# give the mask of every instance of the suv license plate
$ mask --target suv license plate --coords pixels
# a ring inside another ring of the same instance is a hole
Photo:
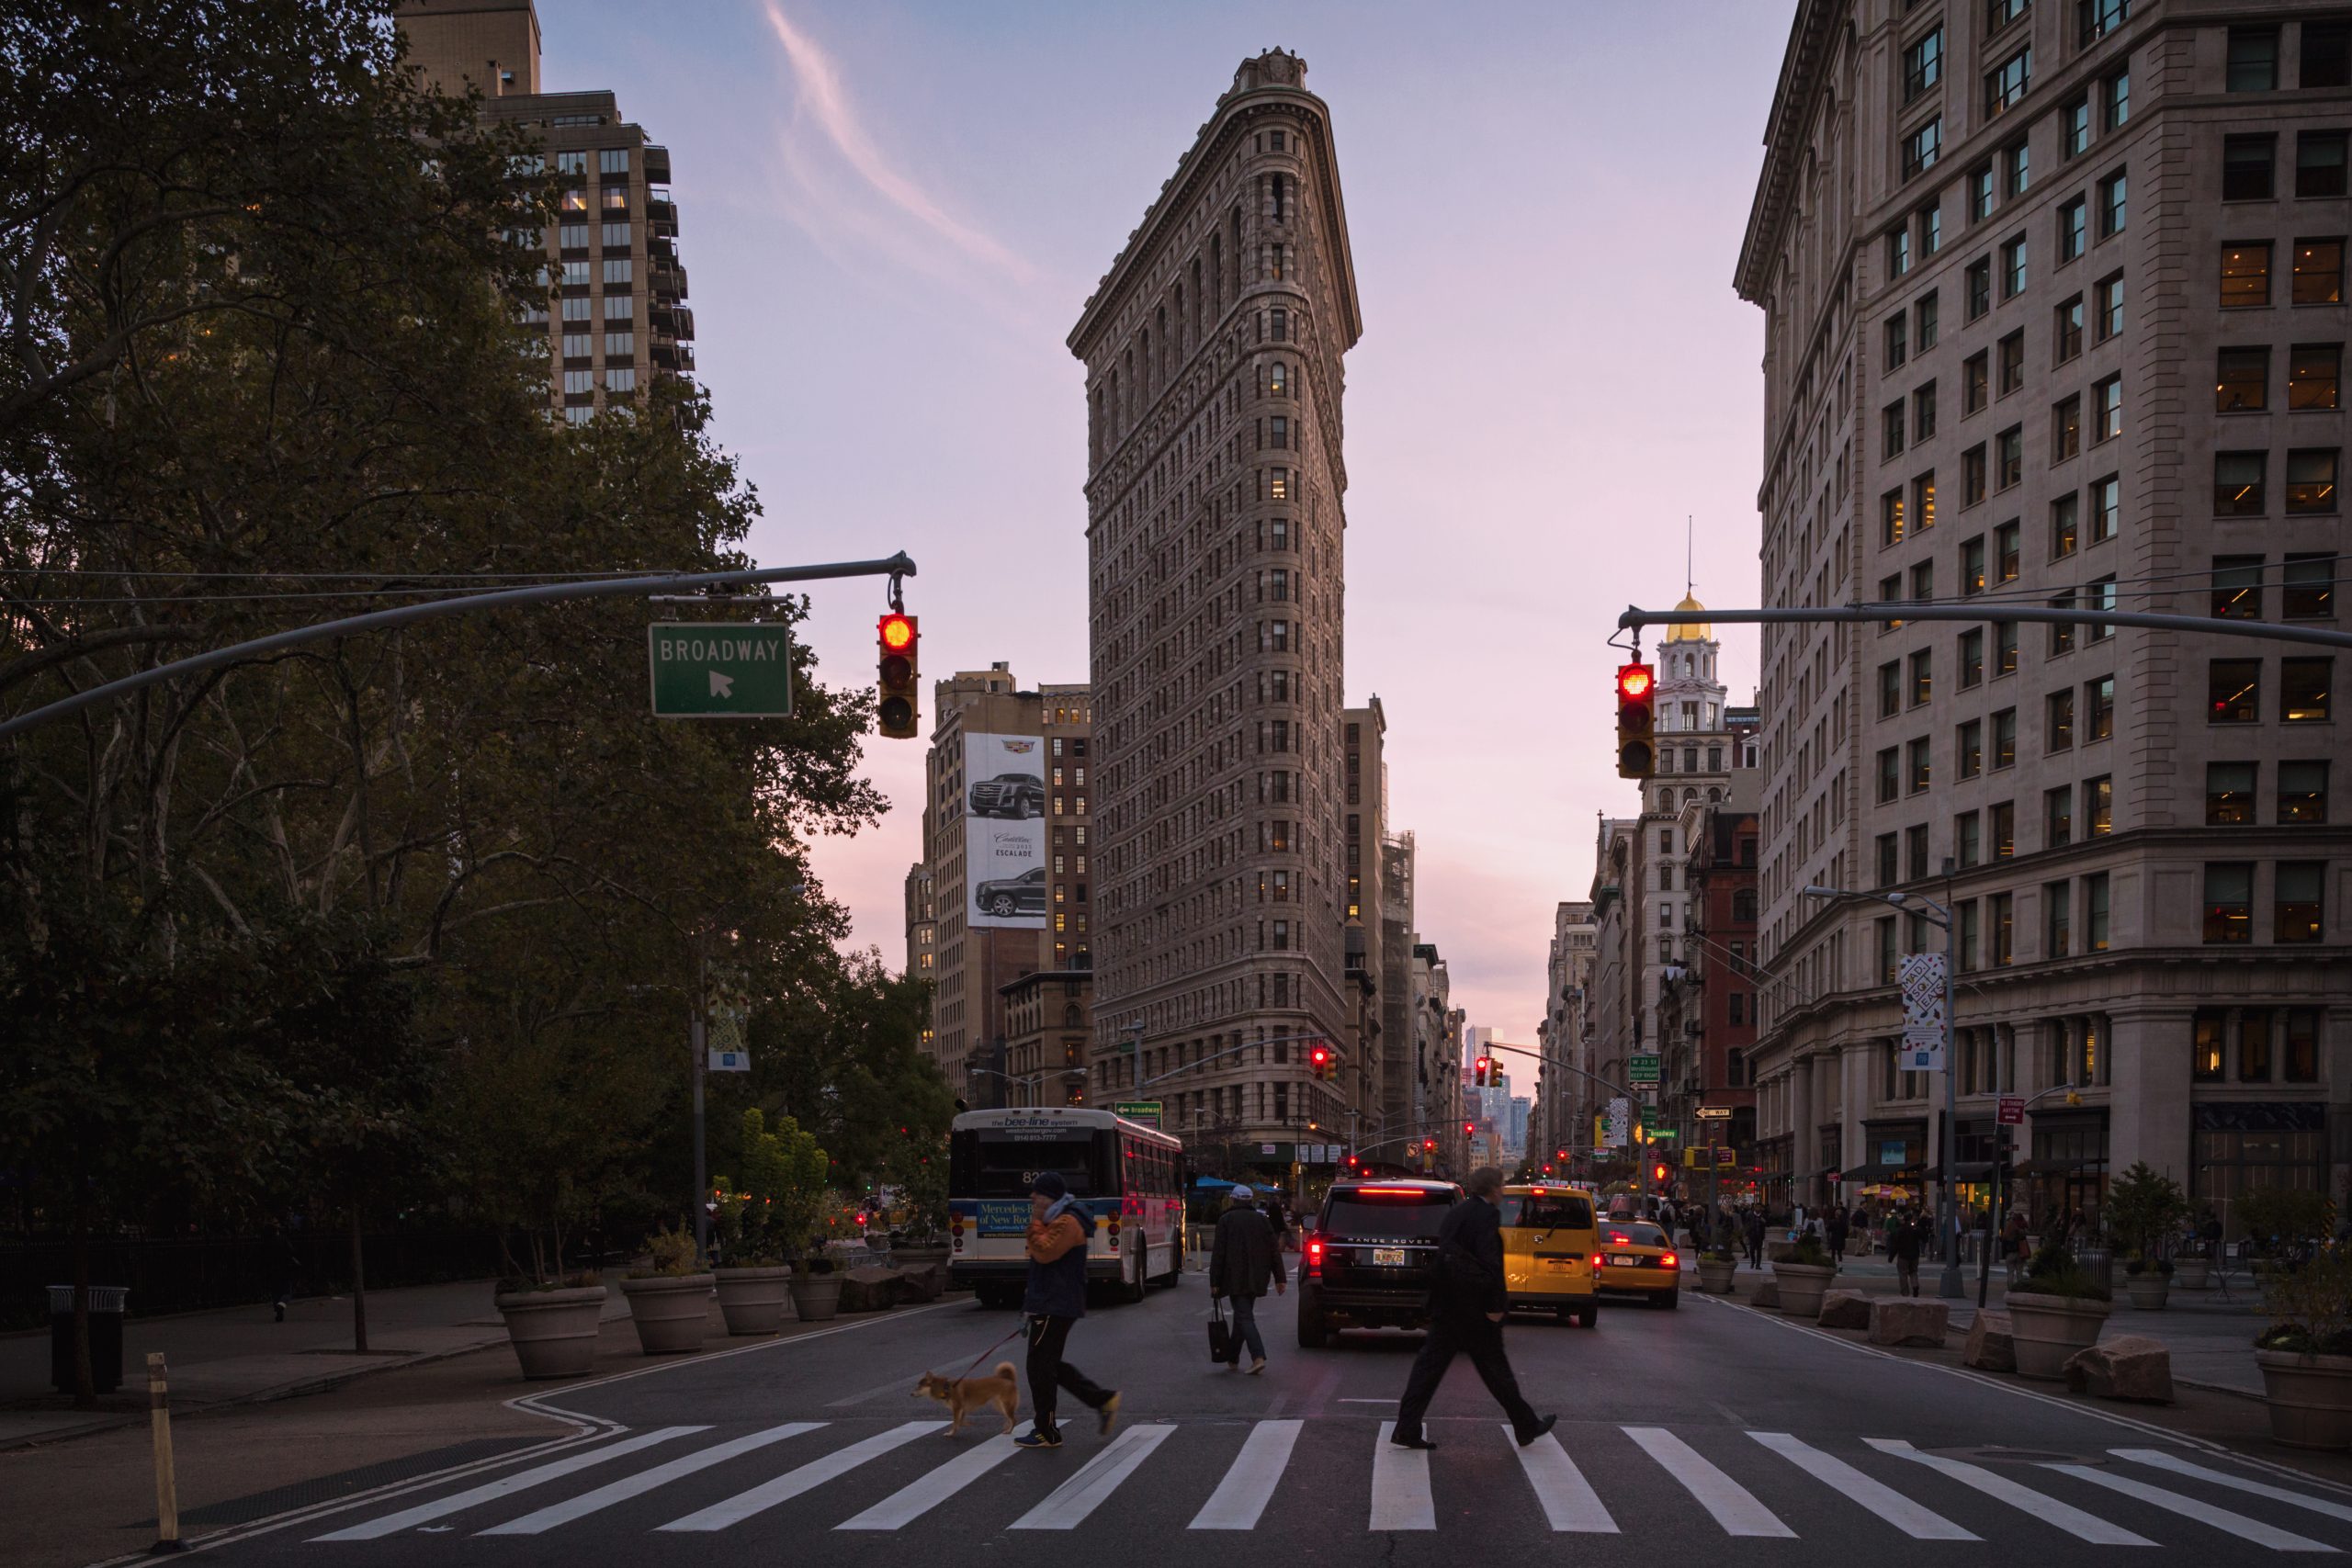
[[[1406,1249],[1399,1247],[1374,1247],[1372,1253],[1372,1261],[1376,1266],[1404,1266],[1408,1260]]]

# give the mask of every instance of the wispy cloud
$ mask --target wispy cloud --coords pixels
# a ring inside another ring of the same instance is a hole
[[[973,260],[997,269],[1018,283],[1027,284],[1035,276],[1035,268],[993,238],[954,217],[912,179],[895,168],[876,144],[859,118],[836,62],[809,36],[793,25],[778,6],[767,3],[764,12],[786,55],[798,88],[798,104],[852,170],[891,206]]]

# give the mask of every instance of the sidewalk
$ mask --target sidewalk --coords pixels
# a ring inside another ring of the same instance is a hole
[[[46,1329],[0,1337],[0,1450],[99,1430],[146,1418],[145,1357],[155,1350],[166,1356],[174,1409],[189,1413],[322,1391],[372,1373],[421,1365],[507,1342],[504,1327],[493,1303],[494,1282],[485,1280],[371,1292],[367,1300],[370,1351],[365,1357],[352,1352],[352,1306],[348,1296],[305,1298],[289,1303],[286,1322],[276,1323],[269,1304],[259,1304],[141,1320],[134,1313],[126,1324],[122,1387],[101,1396],[99,1410],[77,1410],[51,1386],[51,1338]],[[611,1291],[602,1316],[607,1322],[628,1315],[616,1273],[605,1280]]]

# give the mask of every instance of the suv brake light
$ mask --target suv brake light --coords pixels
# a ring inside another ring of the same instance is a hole
[[[1319,1277],[1325,1251],[1325,1244],[1320,1238],[1311,1238],[1307,1241],[1306,1260],[1308,1274]]]

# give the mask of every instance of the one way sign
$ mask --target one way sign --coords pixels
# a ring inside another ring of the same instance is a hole
[[[779,625],[657,623],[648,626],[651,712],[662,717],[785,717],[792,714],[791,649],[788,628]]]

